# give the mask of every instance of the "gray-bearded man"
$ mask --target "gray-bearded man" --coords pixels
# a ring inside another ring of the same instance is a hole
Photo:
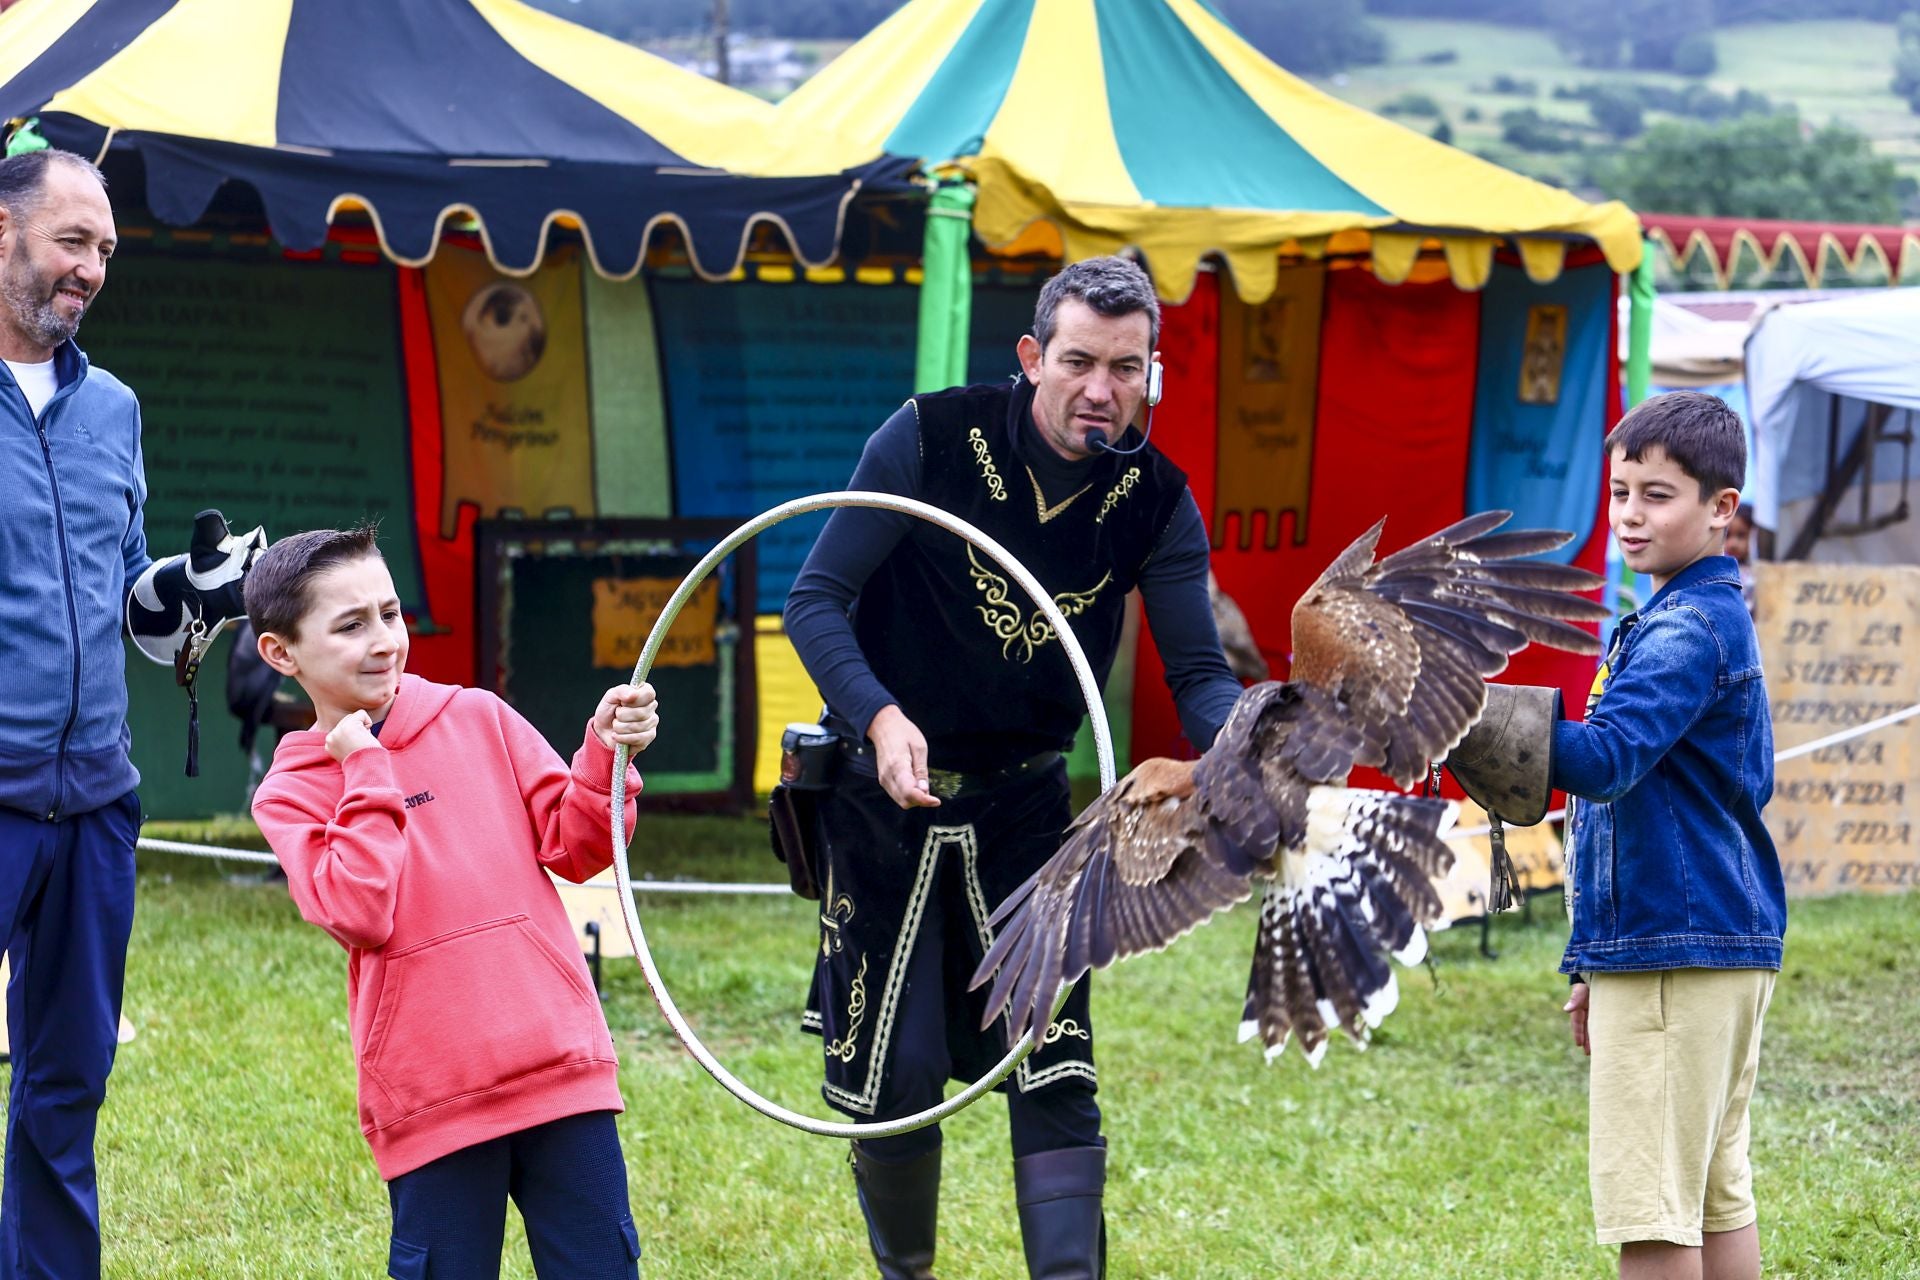
[[[948,1078],[977,1079],[1005,1053],[1004,1026],[980,1031],[984,1003],[965,987],[989,940],[987,915],[1055,852],[1071,815],[1064,753],[1085,714],[1078,684],[1052,628],[1015,583],[962,540],[921,520],[870,509],[841,509],[831,517],[792,588],[785,612],[786,629],[828,704],[827,726],[841,734],[839,781],[817,804],[823,858],[820,949],[806,1023],[825,1040],[825,1099],[856,1120],[899,1118],[938,1103]],[[1188,738],[1204,750],[1242,691],[1222,656],[1207,597],[1208,538],[1183,474],[1132,427],[1156,377],[1159,306],[1145,272],[1122,258],[1075,263],[1046,284],[1018,354],[1023,375],[1011,382],[913,397],[871,437],[848,487],[912,496],[960,516],[1001,542],[1052,594],[1103,682],[1118,649],[1128,592],[1138,587]],[[1081,983],[1007,1085],[1016,1192],[1028,1270],[1036,1278],[1094,1277],[1103,1273],[1105,1143],[1100,1132],[1087,982]],[[942,1140],[934,1127],[853,1145],[855,1183],[882,1278],[932,1276]]]
[[[40,148],[0,160],[0,582],[0,666],[10,681],[0,709],[0,924],[12,972],[6,995],[11,1062],[4,1173],[0,1175],[0,1280],[27,1277],[98,1278],[101,1249],[93,1137],[115,1051],[134,902],[134,854],[141,814],[129,744],[122,626],[128,620],[143,651],[168,663],[193,627],[203,635],[240,611],[240,579],[265,538],[200,537],[194,553],[156,562],[149,558],[142,515],[146,496],[138,404],[128,387],[90,363],[73,338],[104,281],[117,238],[104,178],[93,164],[71,153]]]

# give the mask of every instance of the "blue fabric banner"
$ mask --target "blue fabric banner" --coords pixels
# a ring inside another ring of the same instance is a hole
[[[1566,564],[1579,552],[1593,526],[1603,479],[1612,277],[1604,264],[1568,271],[1550,284],[1534,284],[1519,267],[1498,263],[1483,294],[1474,423],[1466,486],[1466,510],[1506,509],[1514,511],[1513,528],[1562,528],[1576,534],[1571,543],[1546,557]]]
[[[651,284],[668,416],[675,514],[746,519],[791,498],[845,488],[869,435],[912,393],[918,288],[903,284],[712,283],[655,278]],[[1019,372],[1014,343],[1030,325],[1038,281],[1029,286],[976,286],[973,302],[969,381],[995,381]],[[822,512],[792,519],[767,531],[759,540],[759,613],[777,613],[826,516]]]

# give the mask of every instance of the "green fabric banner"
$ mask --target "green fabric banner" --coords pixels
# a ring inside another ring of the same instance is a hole
[[[962,183],[942,183],[932,195],[927,213],[923,254],[914,389],[916,394],[949,388],[966,382],[971,303],[971,216],[976,194],[971,187]]]

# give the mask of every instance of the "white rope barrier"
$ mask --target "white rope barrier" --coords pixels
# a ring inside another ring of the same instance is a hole
[[[776,896],[792,892],[787,884],[774,882],[714,882],[632,880],[633,891],[665,894],[714,895],[753,895]],[[1892,726],[1920,715],[1920,702],[1903,709],[1799,745],[1776,752],[1775,763],[1783,763]],[[137,844],[140,850],[272,865],[278,865],[276,857],[270,853],[156,839],[142,837]],[[1471,839],[1490,835],[1490,826],[1482,825],[1448,831],[1446,840]],[[618,883],[592,882],[582,887],[618,891]],[[1566,809],[1551,810],[1542,818],[1542,822],[1562,820]]]
[[[681,881],[679,880],[632,880],[632,888],[637,892],[698,895],[737,895],[770,896],[791,894],[790,886],[783,883]],[[192,856],[273,866],[278,866],[278,859],[271,853],[143,837],[136,844],[141,851]],[[595,880],[574,887],[618,892],[618,883]]]

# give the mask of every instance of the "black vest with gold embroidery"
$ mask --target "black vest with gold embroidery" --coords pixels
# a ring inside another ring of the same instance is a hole
[[[912,528],[864,585],[853,614],[857,638],[877,677],[926,736],[933,767],[968,772],[997,770],[1049,749],[1066,750],[1086,713],[1079,685],[1051,626],[1016,581],[960,538],[924,521],[912,521]],[[1049,590],[1102,683],[1113,661],[1123,623],[1125,600],[1186,493],[1185,474],[1152,447],[1130,457],[1101,453],[1086,467],[1084,487],[1049,504],[1015,451],[1012,422],[1031,432],[1032,386],[1024,382],[958,389],[916,397],[922,465],[921,498],[968,521],[999,542]]]

